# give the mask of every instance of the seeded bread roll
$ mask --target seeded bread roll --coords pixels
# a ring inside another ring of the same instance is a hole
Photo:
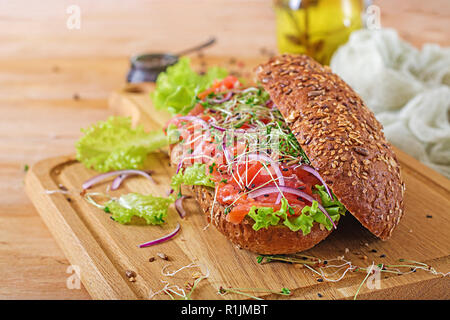
[[[211,224],[211,209],[212,211],[212,224],[233,243],[240,248],[261,254],[286,254],[300,252],[311,248],[327,237],[333,231],[329,231],[325,228],[320,229],[319,224],[315,223],[308,235],[304,236],[302,231],[294,232],[284,226],[272,226],[255,231],[252,227],[254,222],[251,218],[247,217],[239,224],[235,224],[227,221],[224,212],[226,207],[214,200],[214,190],[203,186],[194,186],[190,188],[193,192],[194,196],[208,220]],[[176,145],[171,148],[171,163],[175,168],[180,160],[180,145]]]
[[[271,59],[266,63],[259,66],[256,71],[257,77],[280,111],[308,157],[338,198],[353,215],[372,233],[383,240],[388,239],[399,222],[403,214],[403,196],[405,188],[401,178],[399,164],[390,144],[386,140],[382,131],[382,126],[356,93],[340,77],[333,73],[329,67],[323,66],[306,55],[282,55]]]
[[[252,227],[254,222],[251,218],[247,217],[239,224],[235,224],[227,221],[224,213],[225,207],[215,202],[212,212],[213,224],[219,231],[240,248],[261,254],[286,254],[300,252],[311,248],[327,237],[333,231],[329,231],[325,228],[321,229],[317,223],[313,225],[311,232],[304,236],[301,230],[296,232],[291,231],[290,229],[282,225],[276,226],[271,226],[255,231]],[[214,202],[214,192],[203,186],[194,186],[192,189],[196,199],[199,203],[209,222],[211,222],[211,208]]]

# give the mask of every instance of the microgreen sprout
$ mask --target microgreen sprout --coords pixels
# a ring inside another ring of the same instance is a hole
[[[358,287],[354,297],[356,299],[363,285],[367,280],[369,276],[375,272],[379,272],[398,275],[403,275],[422,270],[432,274],[444,277],[450,275],[450,272],[445,273],[436,271],[433,267],[425,263],[411,260],[399,259],[399,262],[405,262],[408,264],[386,264],[382,263],[376,264],[374,262],[370,265],[366,267],[362,267],[354,265],[349,261],[345,260],[344,257],[340,257],[333,259],[322,260],[322,259],[310,256],[298,254],[291,254],[289,255],[260,255],[256,257],[257,263],[261,264],[273,262],[281,262],[293,264],[301,264],[315,274],[316,274],[326,281],[331,282],[337,282],[343,279],[350,272],[364,272],[366,275]],[[402,269],[407,268],[406,272],[400,269]]]
[[[279,295],[284,296],[289,296],[293,293],[290,292],[292,291],[287,288],[283,288],[279,291],[272,290],[268,289],[258,288],[226,288],[222,286],[218,290],[217,294],[224,295],[230,293],[241,295],[257,300],[264,300],[261,298],[256,296],[249,293],[249,292],[254,293],[266,293]]]

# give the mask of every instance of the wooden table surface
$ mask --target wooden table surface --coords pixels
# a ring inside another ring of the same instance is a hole
[[[86,289],[68,289],[66,285],[68,262],[23,191],[24,167],[44,158],[74,153],[74,143],[80,134],[79,129],[108,116],[107,99],[111,91],[123,85],[128,66],[128,56],[143,51],[177,51],[204,40],[212,35],[217,37],[218,43],[204,53],[212,55],[254,56],[266,51],[275,51],[274,18],[270,1],[248,1],[228,0],[206,1],[115,1],[86,1],[20,1],[0,1],[0,240],[0,299],[90,299]],[[445,46],[449,45],[450,2],[446,0],[380,0],[375,2],[381,9],[381,22],[383,26],[397,28],[402,37],[418,46],[426,42],[434,42]],[[81,30],[70,30],[66,28],[67,6],[77,4],[81,10]]]

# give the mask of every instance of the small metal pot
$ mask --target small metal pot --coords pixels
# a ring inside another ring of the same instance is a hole
[[[127,77],[127,82],[131,83],[150,82],[156,82],[157,77],[160,73],[165,71],[168,67],[178,62],[178,56],[166,53],[156,53],[154,54],[144,54],[133,56],[130,60],[131,65]]]

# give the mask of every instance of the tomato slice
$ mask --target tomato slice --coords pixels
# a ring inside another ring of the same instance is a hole
[[[217,93],[236,88],[241,86],[241,84],[238,78],[234,76],[230,75],[226,77],[221,81],[215,81],[211,87],[197,95],[202,100],[206,98],[210,93]]]
[[[204,113],[204,109],[205,110],[202,104],[198,103],[199,104],[196,104],[194,108],[189,112],[189,115],[196,116],[197,116]]]

